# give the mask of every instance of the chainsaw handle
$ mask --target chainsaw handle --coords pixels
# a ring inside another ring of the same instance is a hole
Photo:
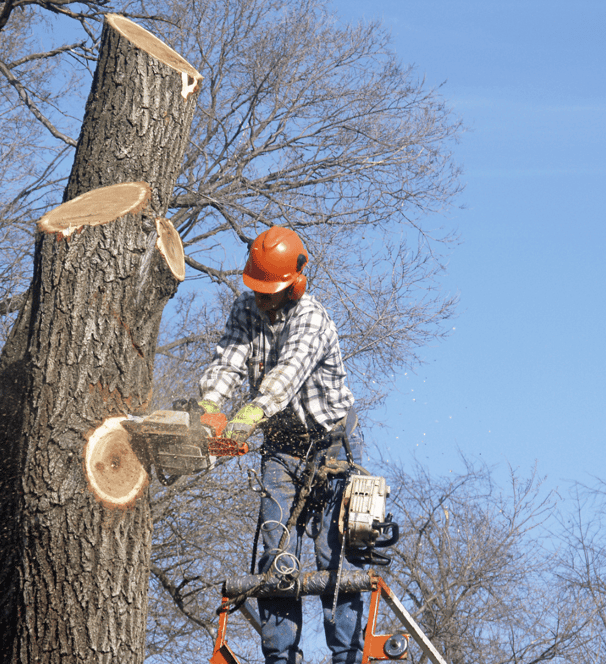
[[[380,530],[383,535],[387,531],[391,531],[391,538],[384,540],[378,539],[374,542],[374,546],[378,548],[384,548],[392,546],[398,542],[399,538],[399,524],[390,521],[382,523],[373,523],[373,529]]]
[[[346,554],[346,559],[351,563],[356,565],[367,564],[377,566],[388,566],[391,562],[391,557],[373,550],[372,548],[368,547],[364,549],[357,549],[349,550]]]
[[[200,423],[210,428],[213,433],[212,435],[216,438],[220,438],[223,434],[223,432],[227,424],[227,416],[223,413],[205,413],[200,416]]]

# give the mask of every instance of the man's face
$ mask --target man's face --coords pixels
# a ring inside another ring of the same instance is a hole
[[[288,286],[286,289],[276,292],[278,293],[270,294],[262,293],[255,291],[255,299],[256,305],[260,311],[268,313],[273,311],[275,312],[282,308],[288,301]]]

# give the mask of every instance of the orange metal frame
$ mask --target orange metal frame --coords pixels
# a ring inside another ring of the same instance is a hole
[[[407,659],[408,648],[402,656],[395,658],[389,657],[385,652],[385,645],[392,635],[383,635],[375,634],[376,624],[379,612],[379,606],[381,597],[387,600],[393,597],[393,593],[380,576],[374,575],[373,580],[373,585],[365,634],[365,641],[362,664],[367,664],[371,661],[399,661]],[[227,644],[226,632],[229,613],[226,609],[220,612],[217,636],[213,653],[209,664],[240,664],[236,656]],[[223,598],[223,605],[227,606],[229,601],[227,598]],[[408,642],[409,634],[402,634]]]
[[[230,613],[226,610],[219,613],[219,621],[217,637],[213,654],[210,660],[210,664],[239,664],[239,661],[231,650],[227,644],[226,637],[227,620]],[[224,605],[227,600],[224,597],[223,601]]]
[[[374,587],[371,594],[368,619],[365,631],[364,647],[362,664],[367,664],[371,660],[376,660],[383,661],[387,660],[394,661],[407,659],[408,647],[402,656],[395,658],[387,656],[385,652],[385,644],[393,635],[383,635],[375,634],[376,624],[379,612],[379,608],[380,598],[389,599],[393,594],[391,590],[380,576],[375,576],[373,582]],[[408,641],[410,637],[408,634],[403,634],[404,638]]]

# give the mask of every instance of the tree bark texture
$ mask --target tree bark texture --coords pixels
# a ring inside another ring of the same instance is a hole
[[[87,103],[76,155],[64,197],[66,201],[89,190],[121,182],[144,181],[152,187],[151,208],[157,217],[165,217],[188,140],[197,95],[187,91],[196,91],[201,77],[184,59],[171,51],[148,32],[121,17],[109,16],[104,24],[98,64]],[[145,47],[171,63],[163,62],[141,47]]]
[[[0,662],[141,662],[144,656],[151,522],[146,489],[132,506],[111,510],[96,499],[86,483],[83,455],[88,435],[110,417],[145,413],[151,395],[153,362],[162,309],[179,285],[157,246],[156,217],[165,215],[181,162],[193,112],[195,94],[191,94],[191,81],[182,72],[141,53],[107,22],[102,35],[101,56],[66,193],[65,201],[101,186],[136,180],[149,184],[149,201],[144,211],[134,211],[102,225],[86,226],[66,237],[63,233],[39,232],[36,237],[34,276],[26,305],[22,310],[0,360],[0,445],[4,464],[0,473]],[[183,96],[184,82],[190,82],[190,96]]]

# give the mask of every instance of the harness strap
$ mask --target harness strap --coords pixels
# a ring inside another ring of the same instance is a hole
[[[358,420],[357,415],[352,408],[346,416],[335,425],[329,434],[332,441],[326,452],[326,459],[336,459],[342,446],[345,450],[347,460],[350,466],[354,466],[355,462],[349,441],[349,436],[355,429],[358,425]]]

